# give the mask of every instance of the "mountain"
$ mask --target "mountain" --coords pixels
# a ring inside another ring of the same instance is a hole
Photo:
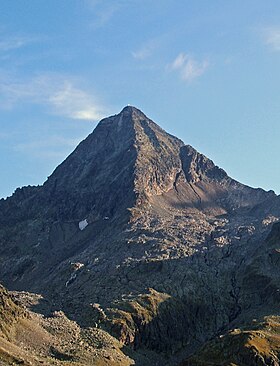
[[[216,166],[211,160],[177,138],[167,133],[135,107],[127,106],[118,114],[102,120],[95,129],[52,174],[42,186],[18,188],[11,197],[0,201],[0,279],[9,290],[16,291],[19,305],[27,292],[40,295],[40,300],[27,306],[30,310],[43,314],[47,320],[57,312],[63,312],[66,321],[74,322],[79,329],[96,329],[117,342],[121,355],[127,364],[146,365],[207,364],[224,365],[237,364],[265,365],[277,365],[278,347],[262,325],[274,318],[276,330],[280,294],[279,289],[279,235],[280,199],[274,192],[248,187],[229,177],[224,170]],[[263,356],[263,348],[257,349],[243,359],[233,359],[237,349],[247,351],[244,336],[258,331],[267,342],[266,351],[274,357]],[[215,351],[226,348],[228,354],[215,359]],[[111,360],[99,361],[114,366],[114,355]]]

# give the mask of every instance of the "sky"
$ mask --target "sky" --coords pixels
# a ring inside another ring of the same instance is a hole
[[[0,197],[8,197],[18,186],[42,184],[58,164],[62,162],[81,140],[91,133],[101,118],[118,113],[128,104],[134,105],[169,132],[209,157],[232,177],[248,185],[280,192],[280,0],[176,0],[25,0],[0,0]]]

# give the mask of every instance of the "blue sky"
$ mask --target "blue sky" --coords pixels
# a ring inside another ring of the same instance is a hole
[[[280,89],[280,1],[246,0],[177,0],[98,0],[0,0],[0,168],[2,173],[0,183],[0,198],[12,194],[16,187],[31,184],[41,184],[74,148],[77,144],[91,132],[100,118],[117,113],[127,104],[135,105],[169,132],[179,137],[209,157],[236,179],[251,186],[274,190],[280,194]]]

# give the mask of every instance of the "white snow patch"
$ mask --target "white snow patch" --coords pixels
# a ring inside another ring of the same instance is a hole
[[[80,221],[79,224],[79,228],[80,230],[84,230],[88,225],[88,223],[87,219]]]
[[[76,279],[77,275],[76,273],[72,273],[70,278],[65,284],[65,285],[67,288],[69,284],[70,284]]]

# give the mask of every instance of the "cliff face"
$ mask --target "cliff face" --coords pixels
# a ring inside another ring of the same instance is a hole
[[[31,291],[43,294],[46,303],[40,309],[47,314],[55,310],[62,310],[83,327],[97,327],[111,334],[124,344],[136,350],[139,364],[150,365],[177,362],[195,352],[206,342],[230,329],[244,326],[253,319],[278,314],[277,305],[280,300],[276,285],[279,281],[277,251],[278,240],[268,235],[280,216],[279,197],[272,192],[250,188],[232,179],[209,159],[175,137],[168,134],[136,108],[127,106],[120,114],[102,120],[96,128],[54,172],[42,186],[18,189],[13,196],[0,202],[0,277],[9,289]],[[143,349],[148,356],[143,360]]]

